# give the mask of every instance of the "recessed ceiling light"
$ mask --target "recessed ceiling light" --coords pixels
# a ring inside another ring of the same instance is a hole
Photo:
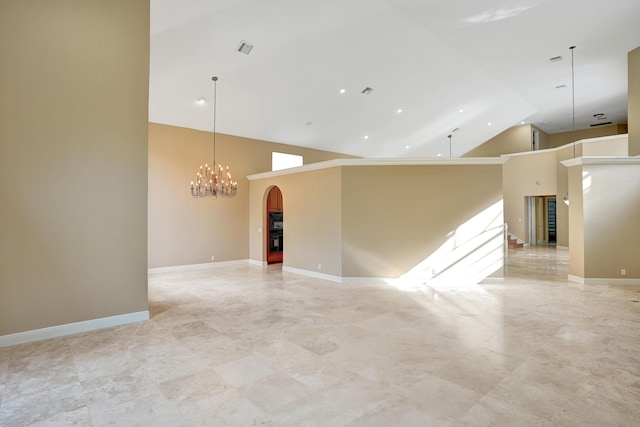
[[[525,121],[521,121],[520,124],[525,124]]]
[[[493,123],[492,122],[488,122],[488,126],[492,126]]]
[[[368,135],[364,135],[363,139],[367,140],[369,137]]]
[[[411,146],[407,145],[406,144],[405,149],[410,149],[410,147]]]
[[[439,153],[438,152],[437,157],[442,157],[442,155],[443,154]]]
[[[201,98],[198,98],[196,102],[198,105],[202,105],[206,104],[207,100],[207,99],[203,97],[199,97]]]
[[[340,94],[344,94],[346,91],[346,89],[340,89],[339,92]]]
[[[459,113],[463,113],[464,111],[464,109],[460,109],[459,112]]]
[[[399,114],[403,112],[404,111],[400,108],[399,108],[395,111]]]

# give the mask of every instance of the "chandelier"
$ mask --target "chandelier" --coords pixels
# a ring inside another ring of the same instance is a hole
[[[195,181],[191,181],[190,187],[191,195],[195,198],[209,197],[213,198],[222,197],[235,197],[237,193],[237,181],[232,181],[231,174],[228,166],[224,169],[221,164],[216,164],[216,107],[217,83],[218,77],[214,76],[212,79],[214,83],[213,106],[213,162],[210,167],[209,164],[201,165],[196,175]]]

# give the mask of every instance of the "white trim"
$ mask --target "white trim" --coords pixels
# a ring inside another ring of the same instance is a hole
[[[489,157],[485,158],[390,158],[342,159],[337,159],[314,163],[298,167],[276,171],[270,171],[246,176],[249,181],[311,171],[336,167],[355,166],[404,166],[425,165],[440,166],[444,165],[451,166],[455,165],[459,166],[478,165],[503,165],[508,159],[497,157]]]
[[[569,249],[569,247],[567,246],[562,246],[556,245],[556,249],[559,250],[568,251]]]
[[[308,270],[300,269],[292,267],[282,266],[282,271],[311,277],[329,281],[338,283],[342,283],[342,277],[338,276],[329,275],[329,274],[320,273]]]
[[[636,157],[620,156],[585,156],[572,159],[561,161],[564,166],[569,167],[584,165],[640,165],[640,158]]]
[[[101,329],[149,320],[149,311],[136,312],[84,321],[61,325],[0,336],[0,348],[58,337]]]
[[[567,278],[568,278],[568,281],[576,283],[583,284],[585,283],[585,279],[581,277],[569,274]]]
[[[256,260],[252,259],[249,259],[249,264],[251,265],[263,267],[265,267],[269,264],[265,261]]]
[[[513,153],[509,153],[500,155],[501,158],[505,158],[508,159],[512,157],[517,157],[521,156],[538,154],[547,153],[558,151],[561,149],[566,148],[566,146],[562,146],[555,148],[543,149],[532,151],[526,151]]]
[[[514,153],[504,154],[500,156],[506,158],[527,155],[539,153],[552,152],[556,152],[565,149],[573,147],[574,143],[567,143],[567,144],[557,147],[546,149],[541,150],[529,151]],[[628,139],[628,134],[617,134],[619,135],[614,135],[602,137],[590,138],[575,141],[575,145],[580,145],[584,143],[588,143],[604,141],[618,139]]]
[[[313,271],[295,268],[293,267],[283,266],[282,271],[325,280],[337,283],[358,285],[359,284],[389,284],[394,282],[398,278],[370,277],[345,277],[330,275]]]
[[[568,275],[568,280],[572,282],[588,285],[604,285],[621,286],[619,285],[628,286],[633,286],[640,285],[640,279],[631,279],[609,278],[584,278],[577,276],[572,275]]]
[[[194,270],[220,267],[238,265],[245,265],[251,262],[249,261],[251,260],[246,259],[242,260],[235,260],[229,261],[215,262],[196,264],[182,265],[162,267],[149,268],[147,273],[156,273],[173,272],[189,270]]]
[[[398,278],[371,277],[370,277],[342,277],[342,283],[347,284],[359,285],[360,284],[391,284],[395,282]]]

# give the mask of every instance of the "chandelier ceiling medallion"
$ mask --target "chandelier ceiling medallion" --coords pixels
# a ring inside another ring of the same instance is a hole
[[[201,165],[196,175],[195,181],[191,181],[190,187],[191,195],[196,198],[212,197],[210,198],[225,197],[229,198],[237,196],[237,181],[232,181],[231,174],[228,166],[224,169],[221,164],[216,164],[216,107],[217,85],[218,77],[214,76],[212,80],[214,83],[213,106],[213,162],[210,167],[209,164]]]

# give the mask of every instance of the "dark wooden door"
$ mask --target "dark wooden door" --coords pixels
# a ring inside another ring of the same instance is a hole
[[[283,237],[284,231],[283,222],[284,216],[282,194],[278,187],[273,186],[267,196],[266,219],[267,223],[265,227],[267,231],[266,235],[267,261],[268,264],[282,263],[283,259]]]

